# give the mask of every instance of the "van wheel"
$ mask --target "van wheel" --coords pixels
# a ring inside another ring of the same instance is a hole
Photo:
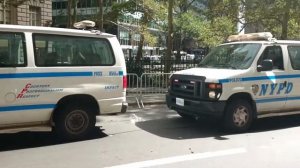
[[[55,121],[55,130],[59,137],[65,140],[77,140],[85,138],[92,131],[95,126],[96,118],[97,117],[93,114],[91,109],[82,105],[78,105],[74,104],[70,104],[62,105],[62,107],[57,109],[58,111],[56,112]]]
[[[249,129],[253,120],[253,109],[249,102],[245,100],[234,100],[230,102],[226,108],[225,113],[224,120],[224,124],[225,128],[231,131],[236,132],[243,132]]]

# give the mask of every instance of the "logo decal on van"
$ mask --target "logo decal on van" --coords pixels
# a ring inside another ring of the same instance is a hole
[[[252,85],[252,91],[255,96],[258,92],[259,94],[259,96],[272,95],[289,94],[293,89],[293,83],[291,82],[287,82],[282,83],[278,83],[266,84],[261,84],[260,86],[256,84]]]
[[[259,90],[259,86],[257,84],[253,84],[255,85],[252,85],[252,91],[255,96],[257,94]]]
[[[119,72],[117,71],[109,71],[109,76],[119,76]]]
[[[38,98],[40,95],[40,93],[53,92],[61,92],[64,90],[61,88],[50,88],[50,85],[48,84],[36,84],[34,85],[30,83],[29,83],[25,85],[25,86],[17,96],[17,99],[28,98]]]
[[[105,90],[115,90],[119,89],[119,85],[107,85],[106,87],[105,85]]]
[[[103,73],[100,71],[95,72],[93,73],[95,77],[96,76],[103,76]]]
[[[109,76],[123,76],[123,71],[109,71]]]

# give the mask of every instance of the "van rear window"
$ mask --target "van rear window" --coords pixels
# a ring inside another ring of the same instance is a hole
[[[26,66],[26,51],[24,34],[20,33],[13,33],[1,32],[0,35],[0,67],[21,67]]]
[[[99,38],[85,37],[70,36],[46,34],[34,34],[33,39],[35,51],[35,64],[38,66],[109,66],[114,65],[115,61],[112,49],[108,40]]]

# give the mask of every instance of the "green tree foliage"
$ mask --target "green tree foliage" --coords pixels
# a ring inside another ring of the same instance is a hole
[[[98,21],[97,19],[98,23],[98,26],[100,31],[103,31],[104,30],[103,25],[104,24],[103,19],[103,6],[104,8],[103,0],[98,0],[99,11],[98,14]]]
[[[245,16],[247,25],[254,25],[254,27],[257,27],[265,31],[269,31],[273,33],[278,39],[291,39],[300,38],[300,19],[299,21],[300,13],[300,0],[267,0],[263,1],[259,0],[248,0],[244,2],[246,9]]]
[[[131,0],[121,3],[116,3],[112,6],[112,10],[106,15],[108,15],[107,19],[110,19],[115,22],[121,17],[125,15],[132,14],[140,13],[141,17],[139,21],[139,26],[135,28],[129,27],[127,28],[130,29],[131,33],[138,33],[140,36],[138,47],[137,55],[136,57],[136,61],[139,62],[142,56],[142,49],[144,45],[145,41],[146,42],[151,45],[154,45],[157,41],[157,39],[153,36],[151,34],[149,30],[149,23],[157,23],[162,21],[166,15],[166,9],[162,2],[157,1],[153,0]]]
[[[190,0],[192,1],[186,0],[178,0],[180,1],[175,1],[174,11],[175,15],[174,22],[174,50],[178,51],[177,52],[176,58],[177,62],[181,60],[180,51],[184,50],[183,49],[183,42],[185,39],[192,38],[193,36],[193,34],[189,32],[185,31],[186,30],[181,27],[185,26],[180,23],[182,23],[181,21],[187,13],[192,8],[194,3],[197,0]],[[194,14],[196,14],[195,12]],[[191,17],[193,17],[192,15]]]
[[[200,8],[196,8],[191,5],[186,12],[184,12],[177,17],[175,23],[177,28],[181,33],[185,37],[193,37],[193,39],[197,40],[200,46],[209,46],[209,47],[217,45],[225,41],[228,35],[232,34],[236,32],[236,25],[238,18],[238,9],[239,5],[238,0],[234,0],[229,1],[223,0],[224,1],[218,0],[214,0],[204,1],[199,0],[197,1],[192,1],[195,3],[205,3],[207,7]]]
[[[173,12],[174,0],[168,0],[168,30],[167,47],[167,51],[166,58],[167,60],[171,60],[171,56],[173,48]],[[169,73],[170,72],[170,68],[171,68],[170,62],[167,61],[165,64],[164,71],[165,73]]]
[[[67,17],[68,15],[67,19],[68,23],[67,26],[68,28],[72,28],[74,23],[77,22],[77,5],[79,1],[80,0],[68,0],[67,13]]]
[[[184,8],[188,11],[176,16],[175,21],[176,28],[182,36],[191,36],[198,40],[200,46],[214,46],[222,42],[231,34],[236,34],[237,32],[236,26],[240,19],[245,19],[244,27],[250,27],[255,31],[269,31],[279,39],[300,39],[300,0],[224,0],[195,0],[194,3],[201,3],[205,4],[206,8]],[[243,15],[238,16],[242,6],[244,8]],[[185,0],[188,2],[193,2],[191,1]]]

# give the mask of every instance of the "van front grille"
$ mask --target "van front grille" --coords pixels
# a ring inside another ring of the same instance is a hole
[[[179,95],[184,97],[195,98],[201,98],[203,97],[204,81],[204,77],[191,76],[183,75],[173,75],[171,78],[171,87],[170,89],[173,95]]]

